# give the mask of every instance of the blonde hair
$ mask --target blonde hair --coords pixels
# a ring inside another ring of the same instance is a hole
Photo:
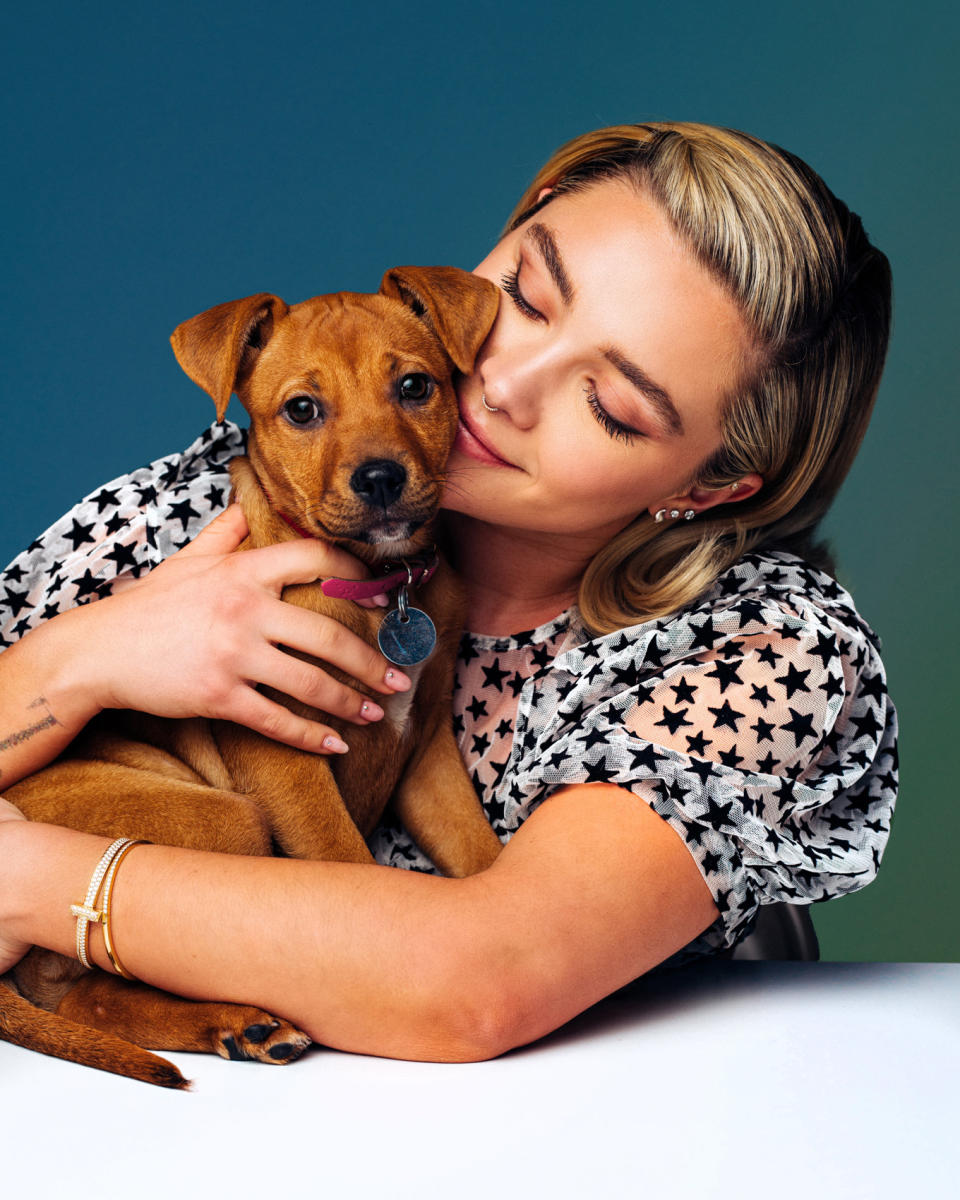
[[[743,554],[771,544],[816,556],[811,537],[844,479],[864,435],[875,398],[889,337],[892,286],[887,258],[869,243],[861,223],[806,164],[779,148],[741,132],[699,124],[660,122],[604,128],[573,139],[552,156],[526,190],[506,228],[512,230],[557,197],[604,179],[624,179],[655,197],[696,257],[732,293],[753,336],[756,362],[721,406],[721,446],[689,483],[718,490],[755,471],[764,478],[763,488],[745,501],[715,506],[691,521],[662,526],[643,512],[594,557],[580,586],[579,607],[585,622],[598,634],[664,615],[694,602]]]

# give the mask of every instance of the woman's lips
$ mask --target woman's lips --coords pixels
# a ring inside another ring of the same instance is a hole
[[[460,405],[460,419],[456,436],[454,443],[454,447],[475,460],[494,465],[512,467],[513,465],[498,455],[471,425],[464,405]]]

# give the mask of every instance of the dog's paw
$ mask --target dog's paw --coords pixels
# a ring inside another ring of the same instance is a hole
[[[311,1044],[311,1038],[287,1022],[277,1019],[257,1009],[239,1008],[231,1012],[228,1025],[215,1031],[213,1049],[222,1057],[236,1061],[257,1061],[280,1066],[293,1061]]]

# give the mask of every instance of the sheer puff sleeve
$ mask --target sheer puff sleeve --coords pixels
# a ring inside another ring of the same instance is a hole
[[[562,785],[600,781],[621,785],[651,805],[685,841],[714,897],[721,917],[688,951],[707,954],[733,945],[750,931],[760,904],[782,901],[807,904],[863,888],[878,872],[896,797],[896,715],[887,693],[877,640],[837,583],[788,555],[750,558],[726,576],[708,601],[669,620],[637,626],[583,644],[559,657],[518,711],[512,771],[517,804],[528,811]]]
[[[0,573],[0,651],[34,627],[58,613],[108,594],[119,580],[137,578],[192,539],[226,505],[230,490],[228,467],[230,458],[245,451],[245,431],[230,422],[214,423],[183,453],[170,454],[113,480],[86,496],[49,528]]]

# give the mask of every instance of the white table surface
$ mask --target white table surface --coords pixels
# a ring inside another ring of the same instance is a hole
[[[486,1198],[604,1196],[875,1200],[888,1197],[928,1200],[960,1194],[960,964],[738,963],[643,980],[538,1044],[488,1063],[453,1065],[401,1063],[315,1049],[291,1066],[277,1068],[185,1054],[169,1055],[196,1084],[192,1093],[171,1092],[60,1062],[0,1042],[0,1117],[3,1196],[150,1200],[154,1197],[415,1197]]]

